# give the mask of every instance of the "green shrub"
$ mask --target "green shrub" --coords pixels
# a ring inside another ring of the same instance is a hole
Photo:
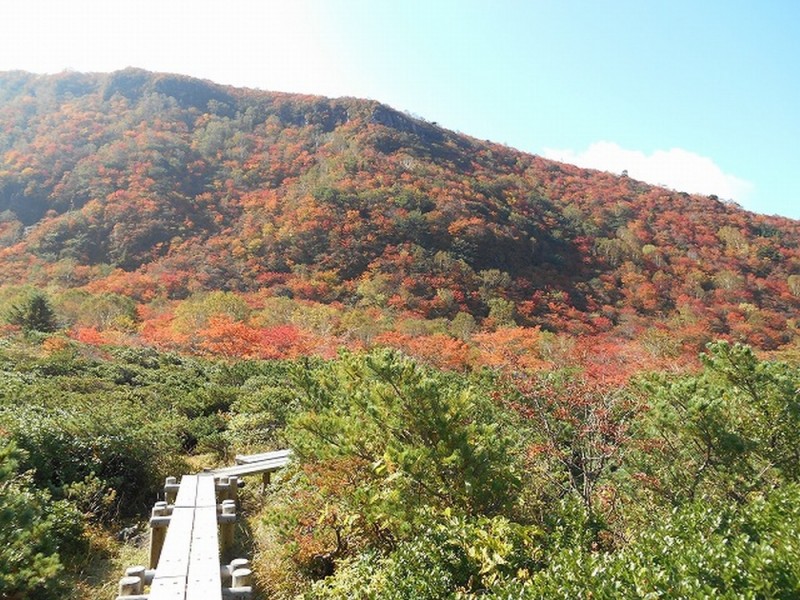
[[[718,342],[709,345],[707,354],[702,355],[704,368],[699,374],[681,377],[665,376],[649,382],[650,407],[638,425],[638,436],[644,450],[631,466],[652,483],[652,489],[676,506],[700,495],[720,495],[741,500],[751,491],[769,489],[786,481],[800,481],[800,458],[797,435],[800,428],[800,369],[782,362],[759,360],[748,346]]]
[[[20,462],[26,458],[12,442],[2,441],[0,445],[0,598],[48,600],[62,598],[66,590],[62,579],[63,571],[63,559],[73,557],[86,550],[86,543],[81,515],[66,501],[53,502],[48,493],[35,487],[30,475],[19,472]]]
[[[315,584],[306,597],[312,599],[377,598],[395,600],[419,600],[462,597],[474,593],[482,593],[501,583],[529,573],[536,567],[539,554],[536,544],[541,533],[535,528],[514,523],[503,517],[464,518],[446,514],[429,513],[426,525],[412,538],[399,542],[395,548],[384,555],[369,550],[338,565],[333,575]]]
[[[735,502],[721,503],[708,498],[701,498],[683,507],[659,515],[629,543],[615,552],[596,550],[577,544],[556,549],[550,557],[546,568],[535,574],[529,582],[511,584],[491,596],[497,598],[550,599],[585,598],[601,599],[650,598],[690,599],[701,598],[755,599],[760,598],[797,598],[800,593],[800,487],[792,484],[768,494],[756,496],[743,505]]]
[[[493,409],[464,384],[424,369],[396,352],[381,349],[366,356],[343,356],[326,372],[310,373],[310,379],[298,379],[309,409],[291,422],[288,433],[290,444],[300,457],[310,461],[356,460],[368,463],[370,474],[362,483],[361,491],[382,520],[396,519],[396,527],[412,522],[416,509],[428,506],[449,507],[466,514],[498,514],[509,507],[519,482],[511,453],[512,440],[493,423]]]
[[[27,452],[22,464],[25,469],[34,469],[34,482],[60,499],[78,493],[75,486],[94,480],[101,482],[104,494],[114,493],[116,502],[99,504],[105,506],[104,513],[92,515],[101,520],[107,520],[119,514],[125,516],[140,514],[156,497],[166,475],[175,468],[176,437],[163,423],[153,419],[146,408],[127,403],[116,403],[105,401],[79,402],[74,401],[60,409],[38,406],[0,407],[0,425],[7,429],[19,447]]]

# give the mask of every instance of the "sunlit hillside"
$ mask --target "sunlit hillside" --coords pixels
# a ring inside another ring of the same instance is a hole
[[[328,354],[336,347],[382,343],[414,351],[415,338],[434,335],[469,348],[454,349],[448,363],[457,367],[480,362],[480,345],[471,336],[515,327],[576,337],[597,336],[613,344],[645,339],[651,354],[693,354],[711,339],[720,337],[777,350],[794,339],[800,298],[800,222],[749,213],[711,197],[693,196],[551,161],[455,133],[371,101],[300,96],[225,87],[203,81],[130,69],[107,75],[71,73],[43,77],[13,71],[0,76],[0,251],[2,294],[10,303],[26,295],[26,285],[47,289],[61,325],[71,336],[237,356]]]

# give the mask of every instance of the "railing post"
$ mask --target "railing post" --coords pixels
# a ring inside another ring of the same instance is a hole
[[[146,576],[146,570],[144,566],[137,565],[126,569],[125,577],[135,577],[140,581],[136,588],[135,594],[142,594],[144,589]]]
[[[164,492],[165,490],[165,499],[168,504],[174,504],[179,486],[178,482],[176,477],[167,477],[165,481]]]
[[[239,480],[238,476],[229,476],[229,489],[228,498],[234,501],[234,502],[238,502],[238,480]]]
[[[232,585],[231,587],[235,588],[248,587],[251,585],[252,573],[249,568],[240,568],[235,570],[232,574]]]
[[[230,563],[230,570],[232,574],[236,569],[244,568],[250,569],[250,561],[245,558],[239,558],[233,559]]]
[[[218,492],[218,496],[220,503],[224,502],[226,500],[230,499],[230,484],[228,476],[222,476],[217,480],[216,487]]]
[[[118,597],[125,597],[137,595],[142,592],[139,588],[141,581],[138,577],[131,576],[127,576],[119,579]]]
[[[252,577],[252,573],[250,569],[245,567],[241,567],[233,571],[232,575],[231,586],[228,590],[229,597],[235,598],[248,599],[252,598],[252,589],[251,585]]]
[[[236,506],[234,501],[225,499],[222,503],[222,514],[220,518],[220,533],[221,551],[224,553],[232,547],[233,543],[235,526],[236,512]]]
[[[232,573],[236,570],[242,568],[250,568],[250,563],[248,559],[242,558],[236,558],[226,565],[221,565],[220,571],[223,587],[231,587]]]
[[[164,543],[169,519],[167,516],[167,502],[156,502],[152,510],[152,514],[150,522],[151,528],[149,563],[149,568],[152,569],[156,568]]]

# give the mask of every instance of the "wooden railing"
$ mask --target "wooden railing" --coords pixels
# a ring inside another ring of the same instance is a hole
[[[221,554],[227,554],[232,546],[235,526],[236,506],[239,478],[246,475],[262,474],[264,484],[269,483],[270,474],[286,465],[291,458],[291,451],[283,450],[257,455],[241,455],[236,457],[236,465],[192,475],[184,475],[179,483],[174,477],[167,478],[165,485],[165,501],[156,502],[152,511],[149,568],[142,566],[130,567],[120,581],[118,599],[129,600],[221,600],[225,598],[249,598],[252,592],[249,562],[245,559],[236,559],[225,565],[221,565]]]

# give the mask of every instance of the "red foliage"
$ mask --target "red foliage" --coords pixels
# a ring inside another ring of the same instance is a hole
[[[104,335],[94,327],[83,327],[72,330],[70,333],[70,337],[80,342],[90,345],[98,346],[107,343],[107,341]]]
[[[194,92],[171,101],[155,91],[166,76],[141,74],[142,88],[127,96],[116,75],[60,75],[60,79],[4,74],[17,79],[0,105],[0,119],[10,136],[0,172],[0,196],[14,199],[0,224],[0,284],[83,288],[90,293],[112,292],[155,304],[208,289],[287,296],[321,302],[376,306],[389,319],[395,310],[433,319],[469,312],[485,330],[497,326],[486,319],[496,298],[512,303],[514,323],[581,338],[599,335],[609,358],[594,357],[586,366],[597,373],[647,364],[657,355],[679,355],[721,335],[772,350],[792,341],[800,294],[787,283],[800,269],[800,222],[752,214],[713,198],[674,192],[622,177],[581,169],[459,135],[355,99],[329,99],[216,88],[204,82],[169,80],[176,91],[187,85]],[[166,314],[143,318],[140,335],[148,343],[228,356],[288,356],[307,351],[330,354],[337,340],[317,338],[299,330],[263,331],[246,323],[215,323],[193,340],[174,334]],[[416,341],[398,336],[383,341],[451,369],[471,365],[537,369],[546,366],[532,333],[513,329],[477,335],[471,345],[444,337]],[[225,93],[227,112],[217,114],[207,100]],[[667,324],[676,344],[661,344],[658,324]],[[54,86],[68,85],[76,77],[75,93],[53,95]],[[349,336],[367,344],[368,336]]]

